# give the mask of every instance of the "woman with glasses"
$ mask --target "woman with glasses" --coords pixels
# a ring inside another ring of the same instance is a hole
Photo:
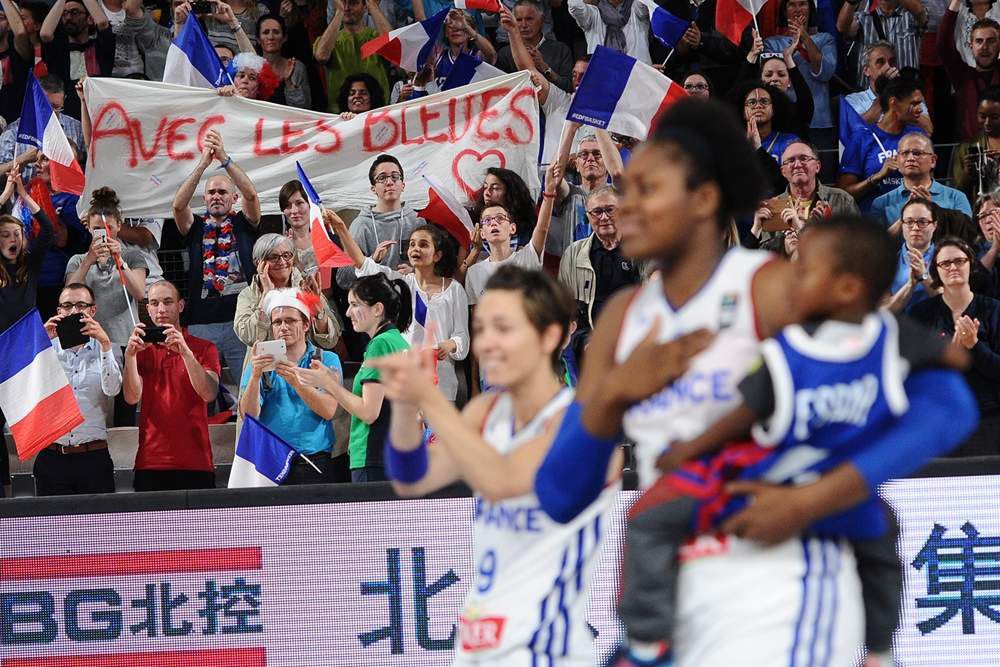
[[[765,44],[756,31],[751,29],[752,46],[745,60],[741,61],[741,69],[737,80],[759,79],[783,92],[788,99],[791,111],[791,129],[801,136],[806,136],[814,114],[814,102],[807,82],[792,56],[798,43],[789,44],[783,51],[765,51]]]
[[[940,209],[930,200],[915,196],[903,208],[901,215],[901,226],[904,243],[900,249],[896,276],[892,284],[891,295],[886,306],[895,313],[904,312],[936,293],[937,289],[930,276],[931,257],[935,251],[933,240],[935,235]]]
[[[973,365],[964,375],[977,400],[981,416],[979,426],[970,438],[952,452],[951,456],[979,456],[1000,454],[1000,301],[985,295],[974,293],[969,282],[979,269],[974,250],[963,241],[954,237],[946,237],[939,241],[933,254],[929,272],[934,286],[941,289],[941,293],[913,307],[910,315],[951,340],[952,344],[969,351]]]
[[[746,135],[756,152],[758,162],[770,186],[765,194],[772,195],[779,193],[786,187],[779,166],[781,157],[787,147],[794,142],[801,140],[790,130],[793,124],[789,100],[786,95],[774,87],[757,80],[749,80],[737,85],[730,94],[730,100],[740,117],[746,125]]]
[[[683,80],[682,84],[685,91],[691,97],[702,99],[707,99],[711,97],[713,93],[712,84],[706,75],[699,71],[695,71],[688,74]]]
[[[507,169],[491,166],[487,171],[482,189],[478,194],[473,207],[472,218],[474,222],[478,222],[485,208],[493,206],[501,206],[506,209],[517,229],[513,242],[514,248],[520,247],[527,243],[532,236],[536,218],[534,201],[526,184],[517,173]],[[489,253],[489,246],[484,243],[483,249]],[[472,264],[467,257],[466,262]]]

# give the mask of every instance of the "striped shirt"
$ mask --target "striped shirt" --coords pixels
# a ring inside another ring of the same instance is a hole
[[[901,7],[886,15],[879,9],[872,13],[865,11],[856,11],[854,19],[858,24],[861,42],[865,47],[883,39],[893,44],[896,50],[897,68],[910,67],[919,68],[920,54],[920,40],[923,29],[915,16]],[[869,86],[862,70],[866,60],[862,57],[858,59],[857,79],[861,88]],[[880,34],[878,25],[882,25]]]

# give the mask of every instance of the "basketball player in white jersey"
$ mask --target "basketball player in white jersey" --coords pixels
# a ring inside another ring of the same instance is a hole
[[[557,520],[571,520],[601,487],[607,460],[621,432],[635,441],[640,487],[646,492],[640,502],[656,502],[655,494],[673,492],[660,486],[655,460],[672,442],[699,434],[738,402],[737,385],[759,353],[760,341],[794,320],[787,291],[795,278],[791,266],[766,254],[737,248],[726,252],[721,234],[731,218],[753,210],[764,191],[755,156],[732,112],[715,103],[681,101],[665,112],[653,138],[634,153],[626,169],[620,225],[623,252],[633,259],[659,263],[659,278],[611,300],[603,312],[588,347],[577,395],[536,478],[536,492],[545,510]],[[850,547],[844,542],[797,537],[815,519],[853,506],[868,497],[884,478],[847,463],[812,484],[788,488],[741,481],[734,489],[754,495],[749,507],[723,524],[735,537],[702,537],[684,554],[680,574],[673,648],[629,630],[634,641],[617,665],[676,665],[680,667],[727,665],[850,665],[863,640],[863,613],[860,586]],[[910,397],[929,410],[942,396],[931,384]]]
[[[375,363],[392,406],[391,442],[386,447],[387,472],[401,495],[422,495],[462,479],[475,491],[474,566],[476,571],[460,621],[455,664],[513,667],[553,666],[590,667],[595,664],[593,640],[585,615],[591,575],[605,540],[609,511],[619,485],[607,485],[598,498],[567,524],[556,523],[543,512],[533,489],[534,476],[574,392],[561,382],[559,355],[575,311],[573,300],[566,288],[542,273],[504,265],[490,279],[474,315],[474,351],[489,384],[499,390],[475,397],[460,414],[433,386],[430,371],[422,365],[420,350],[379,358]],[[418,410],[429,423],[437,438],[428,449],[418,422]],[[616,479],[622,461],[613,460],[605,479]]]

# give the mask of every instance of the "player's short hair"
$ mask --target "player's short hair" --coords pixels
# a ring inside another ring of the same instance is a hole
[[[889,290],[897,272],[897,247],[887,230],[879,223],[869,218],[850,215],[835,215],[827,219],[822,219],[808,224],[802,233],[814,233],[821,232],[832,235],[835,240],[836,272],[858,276],[867,285],[868,308],[875,309],[885,293]]]

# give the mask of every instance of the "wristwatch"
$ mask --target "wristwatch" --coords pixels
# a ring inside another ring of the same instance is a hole
[[[552,67],[548,67],[544,70],[543,74],[546,78],[550,78],[553,72],[551,68]]]
[[[921,276],[921,281],[926,281],[930,279],[930,275],[925,269],[925,271]]]

